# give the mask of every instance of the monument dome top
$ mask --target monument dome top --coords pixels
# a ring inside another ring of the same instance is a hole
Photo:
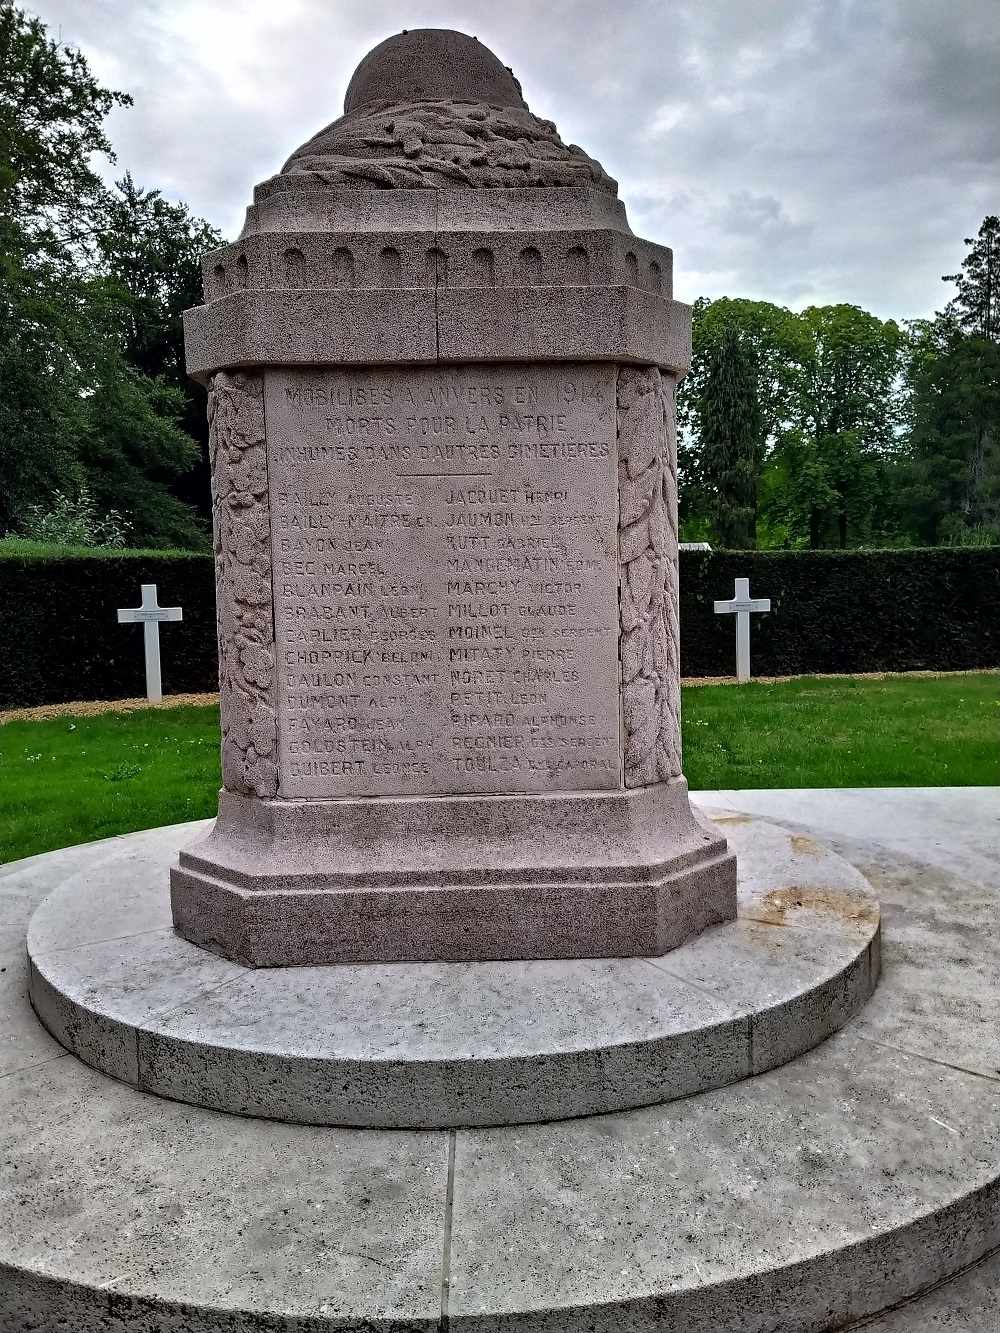
[[[616,196],[617,184],[580,147],[563,143],[554,124],[531,114],[514,73],[474,37],[447,29],[415,29],[387,38],[364,57],[351,79],[345,99],[345,113],[296,150],[282,168],[282,176],[310,177],[309,185],[339,185],[361,189],[587,187]]]
[[[444,29],[414,29],[389,37],[371,50],[359,64],[349,84],[345,98],[344,111],[348,115],[371,103],[390,101],[468,100],[496,107],[515,107],[527,110],[519,84],[510,69],[476,38],[457,31]]]

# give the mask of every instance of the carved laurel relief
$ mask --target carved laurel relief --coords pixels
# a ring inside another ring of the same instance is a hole
[[[625,786],[636,787],[673,778],[681,773],[677,544],[676,443],[671,384],[654,368],[621,368],[618,381],[620,608],[620,656],[622,676]]]
[[[509,187],[589,187],[616,195],[617,183],[577,145],[564,145],[554,123],[534,116],[528,109],[442,101],[384,104],[352,112],[328,126],[298,150],[283,168],[284,173],[309,174],[325,184],[362,184],[374,188]]]
[[[209,438],[213,483],[213,521],[216,562],[223,784],[227,790],[265,797],[275,796],[278,784],[276,715],[274,706],[275,662],[268,485],[266,468],[263,378],[259,376],[220,372],[212,378],[208,400]]]

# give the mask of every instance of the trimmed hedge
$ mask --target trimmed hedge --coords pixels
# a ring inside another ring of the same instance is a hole
[[[685,677],[734,673],[734,617],[714,615],[713,600],[732,597],[734,577],[750,577],[752,595],[772,599],[772,613],[752,616],[752,667],[756,676],[922,669],[949,670],[1000,667],[1000,548],[854,552],[681,552],[682,671]],[[0,554],[0,708],[76,700],[141,696],[145,690],[143,636],[138,626],[117,624],[117,607],[138,605],[141,582],[156,582],[161,605],[182,605],[184,621],[161,626],[164,692],[213,691],[217,685],[213,561],[209,554],[109,553],[51,558],[42,554]]]
[[[117,623],[117,608],[139,606],[141,583],[156,583],[160,606],[182,606],[182,622],[160,624],[163,693],[197,692],[217,689],[217,662],[213,556],[206,554],[109,553],[51,558],[39,554],[0,554],[0,708],[90,699],[112,699],[145,695],[144,637],[141,625]]]
[[[751,615],[751,664],[754,675],[974,669],[1000,667],[1000,547],[969,549],[944,548],[877,551],[681,552],[681,657],[684,676],[735,674],[735,617],[713,614],[713,599],[732,598],[734,577],[749,577],[751,596],[771,598],[771,613]]]

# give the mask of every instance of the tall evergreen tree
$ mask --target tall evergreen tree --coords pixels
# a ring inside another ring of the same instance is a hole
[[[754,353],[730,325],[709,354],[698,410],[700,428],[702,476],[712,495],[712,531],[717,543],[727,549],[753,549],[756,545],[756,490],[763,431],[757,384],[757,368]]]
[[[1000,343],[982,337],[967,335],[947,324],[926,322],[913,330],[914,347],[910,372],[912,422],[906,492],[918,538],[930,544],[1000,539]]]
[[[693,314],[693,353],[691,371],[680,383],[677,398],[679,434],[678,457],[682,527],[691,535],[701,536],[712,525],[718,506],[715,495],[715,479],[703,448],[703,407],[710,368],[718,363],[722,341],[735,332],[745,366],[754,372],[755,394],[760,413],[759,434],[754,450],[755,492],[769,452],[790,421],[792,407],[800,391],[803,362],[812,347],[797,315],[785,308],[767,302],[736,298],[722,298],[712,301],[702,298],[695,302]]]
[[[964,240],[969,249],[960,271],[943,279],[957,285],[956,295],[934,319],[911,323],[907,378],[910,429],[903,489],[916,537],[929,543],[1000,541],[1000,218],[985,217],[977,237]]]
[[[970,248],[958,273],[944,276],[943,281],[957,284],[957,293],[944,312],[965,332],[996,343],[1000,338],[1000,217],[992,214],[984,219],[976,238],[965,238],[964,244]]]

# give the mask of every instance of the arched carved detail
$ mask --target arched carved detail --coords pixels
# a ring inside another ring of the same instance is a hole
[[[332,279],[334,287],[354,287],[356,283],[354,255],[350,248],[340,246],[333,251],[332,262]]]
[[[585,286],[590,284],[590,266],[588,252],[583,246],[574,246],[567,250],[565,280],[567,285],[576,286]]]
[[[493,251],[489,248],[481,247],[473,251],[471,257],[471,269],[474,286],[482,288],[491,288],[495,286],[495,263]]]
[[[617,395],[618,410],[620,603],[620,652],[624,738],[625,786],[634,787],[667,780],[681,773],[677,535],[676,442],[671,384],[656,368],[620,368]]]
[[[654,260],[649,264],[650,284],[651,288],[654,292],[661,293],[663,288],[662,273],[660,264]]]
[[[519,286],[542,286],[542,261],[540,252],[534,247],[526,247],[521,250],[517,263],[515,274],[515,284]]]
[[[306,264],[303,252],[296,248],[289,248],[284,251],[283,258],[284,281],[288,287],[299,288],[306,286]]]
[[[400,251],[394,247],[384,247],[380,255],[380,271],[382,287],[388,289],[402,288],[402,263]]]
[[[626,282],[630,285],[639,286],[639,269],[637,255],[632,251],[628,251],[625,255],[625,272]]]

